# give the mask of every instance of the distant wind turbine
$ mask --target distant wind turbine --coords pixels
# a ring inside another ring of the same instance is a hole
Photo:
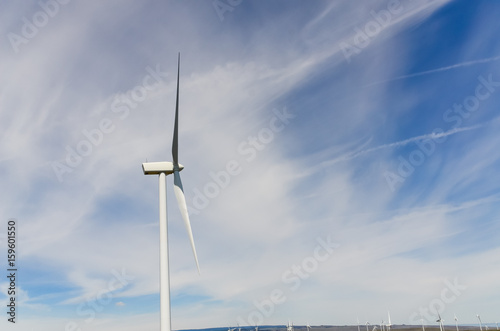
[[[360,331],[360,325],[359,318],[357,318],[357,325],[358,331]]]
[[[306,326],[307,331],[310,331],[311,329],[311,327],[308,322]]]
[[[459,331],[458,323],[458,319],[456,315],[454,313],[454,319],[456,323],[456,330]]]
[[[178,118],[179,95],[180,52],[178,58],[177,88],[175,116],[172,152],[173,162],[147,162],[142,164],[143,171],[145,175],[159,175],[159,209],[160,231],[160,331],[171,331],[170,285],[169,268],[167,211],[166,198],[166,176],[170,174],[174,174],[174,192],[176,196],[178,204],[191,244],[198,272],[200,271],[193,237],[182,184],[179,173],[184,167],[178,163]]]
[[[439,313],[438,311],[438,320],[435,321],[438,322],[440,327],[440,331],[443,331],[443,321],[444,321],[441,317]]]
[[[387,331],[390,331],[392,325],[391,322],[390,313],[388,310],[388,318]]]
[[[366,322],[366,330],[369,331],[368,328],[369,324],[370,326],[369,322]]]
[[[421,319],[422,323],[422,330],[425,331],[424,320],[423,318]]]
[[[482,331],[482,322],[479,314],[476,315],[479,321],[480,326],[480,330]]]

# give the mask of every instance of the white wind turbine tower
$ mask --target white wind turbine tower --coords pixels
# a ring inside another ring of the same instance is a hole
[[[357,325],[358,331],[360,331],[360,325],[359,318],[357,318]]]
[[[172,147],[172,152],[173,162],[151,162],[142,164],[143,171],[145,175],[159,175],[159,210],[160,232],[160,331],[171,331],[171,321],[169,269],[169,258],[168,249],[166,191],[166,176],[170,174],[174,174],[174,192],[176,196],[178,204],[190,241],[198,271],[200,272],[197,256],[187,209],[187,206],[179,173],[184,167],[178,163],[178,118],[179,96],[180,52],[178,58],[178,64],[177,87],[175,117]]]
[[[310,331],[311,329],[311,327],[308,322],[306,326],[307,331]]]
[[[482,324],[481,319],[479,314],[476,315],[479,321],[480,329],[482,331]]]
[[[390,331],[392,325],[391,322],[390,313],[388,310],[388,318],[387,331]]]
[[[425,331],[424,320],[423,318],[421,319],[422,323],[422,330]]]
[[[456,330],[459,331],[458,322],[458,317],[457,319],[456,314],[454,314],[454,319],[456,323]]]
[[[438,311],[438,318],[439,316],[438,320],[435,321],[438,322],[440,327],[440,331],[443,331],[443,321],[444,321],[441,317],[439,313]]]

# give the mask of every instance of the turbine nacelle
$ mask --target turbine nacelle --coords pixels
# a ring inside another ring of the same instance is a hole
[[[184,169],[184,168],[185,167],[180,164],[178,165],[178,169],[175,169],[174,163],[170,162],[150,162],[146,163],[142,164],[143,171],[145,175],[158,175],[162,173],[165,173],[166,175],[173,174],[176,170],[180,171]]]

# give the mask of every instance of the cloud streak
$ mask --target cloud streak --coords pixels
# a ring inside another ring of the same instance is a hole
[[[359,150],[354,151],[328,161],[324,161],[317,167],[315,171],[331,166],[337,163],[347,161],[363,156],[367,154],[386,149],[393,149],[402,147],[412,143],[428,139],[432,139],[433,140],[450,136],[458,133],[470,131],[480,129],[499,121],[499,118],[498,118],[487,123],[479,124],[467,127],[459,127],[443,132],[438,133],[434,132],[418,136],[413,137],[392,143],[384,144],[370,148]]]
[[[365,87],[392,82],[409,78],[433,74],[459,68],[464,67],[492,62],[500,60],[500,56],[492,57],[464,62],[456,64],[435,69],[420,72],[407,75],[400,76],[372,83],[365,86]]]

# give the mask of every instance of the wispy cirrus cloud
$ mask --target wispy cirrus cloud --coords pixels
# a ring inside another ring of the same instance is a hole
[[[397,77],[392,78],[373,83],[366,85],[367,87],[379,84],[391,82],[400,80],[410,78],[427,75],[446,71],[459,68],[476,65],[477,64],[483,64],[491,62],[500,60],[500,56],[491,57],[487,58],[463,62],[452,65],[434,69]]]
[[[434,132],[418,136],[413,137],[399,141],[365,149],[361,148],[357,148],[356,150],[335,158],[331,160],[326,161],[318,165],[316,169],[322,169],[343,161],[348,161],[366,154],[386,149],[394,149],[405,146],[411,143],[429,139],[433,140],[443,138],[463,132],[480,129],[498,122],[498,118],[489,122],[475,125],[468,127],[460,127],[454,128],[445,132]],[[363,145],[363,146],[369,143],[371,139]]]

